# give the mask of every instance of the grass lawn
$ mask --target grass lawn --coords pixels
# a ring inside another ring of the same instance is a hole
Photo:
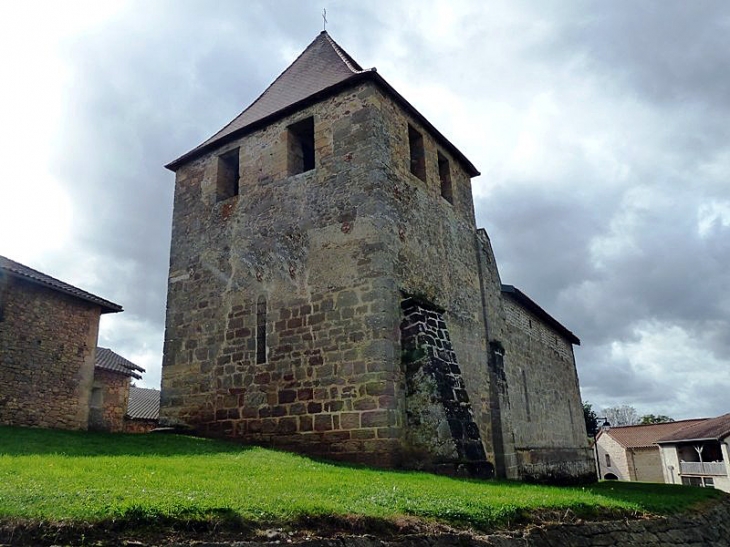
[[[146,523],[217,522],[224,525],[271,526],[342,519],[376,519],[379,523],[415,518],[482,530],[534,520],[537,515],[572,514],[580,518],[637,514],[667,514],[688,509],[709,499],[725,495],[717,490],[666,485],[606,482],[583,488],[560,488],[499,481],[479,481],[442,477],[423,473],[374,470],[369,468],[325,463],[286,453],[198,438],[173,435],[118,435],[0,427],[0,521],[13,522],[21,521]]]

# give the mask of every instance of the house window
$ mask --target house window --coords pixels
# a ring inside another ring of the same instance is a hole
[[[217,201],[222,201],[238,195],[240,174],[239,165],[239,155],[240,149],[237,148],[218,156],[218,167],[216,185]]]
[[[682,484],[686,486],[694,486],[699,487],[714,488],[714,480],[712,477],[690,476],[682,476]]]
[[[453,194],[449,163],[448,159],[439,152],[438,153],[438,169],[441,187],[441,196],[453,205]]]
[[[262,364],[266,362],[266,326],[267,319],[266,300],[264,296],[260,296],[257,303],[256,326],[256,364]]]
[[[425,163],[425,156],[423,139],[422,135],[409,124],[408,127],[408,132],[410,155],[410,172],[422,180],[426,182]]]
[[[609,454],[607,452],[605,455],[605,461],[606,467],[611,467],[611,459]]]
[[[314,125],[313,117],[309,117],[289,126],[287,134],[287,145],[288,149],[287,159],[288,171],[290,175],[294,175],[315,169]]]

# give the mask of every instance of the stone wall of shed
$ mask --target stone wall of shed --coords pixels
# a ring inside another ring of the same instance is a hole
[[[130,377],[107,370],[96,368],[94,374],[94,380],[92,386],[92,393],[97,389],[101,391],[100,399],[101,405],[95,406],[92,394],[89,414],[89,430],[120,432],[124,430],[124,416],[126,412],[129,397]]]
[[[123,424],[123,433],[148,433],[158,427],[158,421],[151,419],[131,419],[125,417]]]
[[[86,429],[88,425],[89,400],[94,368],[94,354],[97,341],[100,308],[68,295],[0,274],[0,377],[0,424],[65,429]]]

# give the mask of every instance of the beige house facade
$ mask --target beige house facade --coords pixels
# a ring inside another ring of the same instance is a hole
[[[614,427],[606,431],[601,431],[597,436],[594,448],[594,455],[596,459],[596,467],[599,479],[612,480],[648,482],[665,482],[662,461],[657,443],[660,438],[692,425],[703,422],[701,420],[684,420],[680,421],[657,424]]]
[[[663,437],[657,441],[660,448],[664,480],[666,483],[716,488],[730,493],[730,454],[728,447],[730,440],[730,413],[714,418],[705,420]]]

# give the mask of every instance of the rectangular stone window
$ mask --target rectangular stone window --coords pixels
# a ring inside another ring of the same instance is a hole
[[[610,454],[606,453],[605,456],[605,461],[606,467],[611,467],[611,461]]]
[[[448,159],[439,152],[438,153],[438,167],[441,189],[441,196],[453,205],[453,194],[449,163]]]
[[[237,148],[218,156],[216,187],[216,193],[217,201],[223,201],[239,194],[239,181],[240,177],[239,160],[239,155],[240,149]]]
[[[425,162],[425,154],[422,134],[408,124],[408,132],[410,156],[410,172],[421,180],[426,181]]]
[[[287,137],[287,161],[288,171],[290,175],[294,175],[312,170],[315,166],[314,127],[314,122],[313,117],[310,117],[288,126]]]
[[[257,302],[256,327],[256,363],[261,364],[266,363],[266,326],[267,320],[266,299],[262,295]]]

